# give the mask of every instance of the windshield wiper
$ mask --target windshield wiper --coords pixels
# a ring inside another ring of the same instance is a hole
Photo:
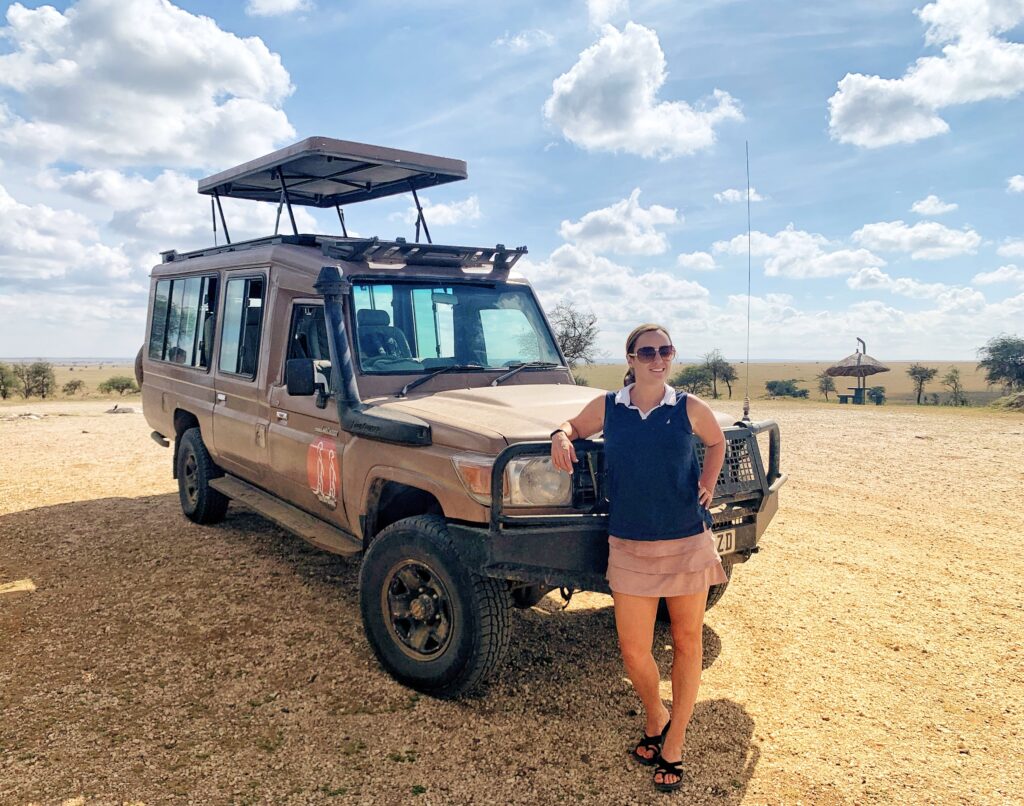
[[[525,369],[562,367],[562,365],[553,362],[531,361],[511,365],[511,369],[493,380],[490,385],[496,386],[506,379]]]
[[[422,384],[439,375],[453,371],[460,371],[481,370],[485,368],[478,364],[451,364],[443,367],[429,374],[422,376],[407,383],[395,396],[400,398],[405,397],[410,390]]]

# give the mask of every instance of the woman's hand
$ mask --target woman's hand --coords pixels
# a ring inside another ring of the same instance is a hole
[[[559,470],[572,474],[573,472],[573,464],[578,462],[574,447],[567,434],[563,431],[557,431],[552,438],[551,455],[552,464]]]
[[[714,489],[708,489],[702,484],[698,482],[698,500],[700,504],[706,508],[710,508],[712,502],[714,497]]]

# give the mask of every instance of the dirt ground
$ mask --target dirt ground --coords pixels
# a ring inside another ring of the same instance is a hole
[[[198,527],[181,516],[167,451],[154,444],[141,414],[104,415],[109,402],[62,403],[0,409],[0,803],[423,803],[669,803],[652,790],[649,771],[628,762],[625,748],[640,733],[637,706],[617,656],[609,597],[579,594],[564,612],[556,595],[513,615],[514,638],[507,664],[481,695],[456,702],[435,701],[399,686],[379,669],[362,635],[356,591],[357,563],[318,551],[235,506],[222,526]],[[1017,546],[1024,531],[1024,416],[973,411],[755,403],[755,416],[781,422],[788,484],[761,553],[736,570],[729,591],[705,620],[705,674],[686,747],[687,786],[674,802],[728,804],[1019,803],[1024,769],[1024,556]],[[667,674],[669,634],[659,627],[655,651]]]

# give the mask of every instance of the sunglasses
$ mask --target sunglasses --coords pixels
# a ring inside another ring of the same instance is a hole
[[[627,354],[631,357],[635,357],[642,363],[649,363],[654,361],[656,356],[660,355],[661,358],[667,361],[672,359],[676,354],[676,350],[674,346],[670,345],[665,345],[658,348],[650,346],[641,347],[634,352]]]

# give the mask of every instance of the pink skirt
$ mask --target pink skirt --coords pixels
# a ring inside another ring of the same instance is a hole
[[[705,591],[711,586],[728,582],[711,530],[706,530],[702,533],[676,539],[653,541],[640,541],[609,537],[609,558],[606,578],[613,592],[639,596],[664,597],[687,595]]]

